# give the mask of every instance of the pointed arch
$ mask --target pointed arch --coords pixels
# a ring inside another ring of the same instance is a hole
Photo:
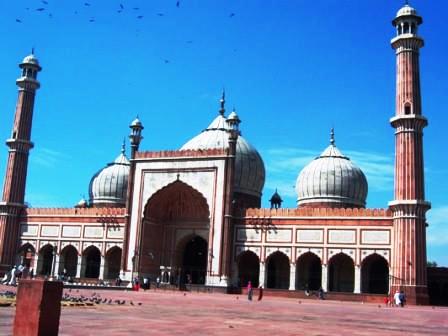
[[[237,258],[238,272],[238,280],[239,286],[245,287],[250,280],[253,287],[258,287],[259,283],[260,264],[260,260],[258,256],[253,251],[247,250],[239,254]]]
[[[105,255],[104,275],[104,279],[117,279],[119,275],[120,271],[120,264],[121,260],[122,250],[119,246],[114,246],[107,251]]]
[[[354,263],[352,258],[346,254],[341,252],[332,256],[328,263],[329,265],[329,290],[337,292],[354,292]]]
[[[79,254],[77,249],[71,244],[64,247],[60,252],[59,261],[59,267],[58,274],[65,274],[66,276],[75,277],[77,269],[78,261],[78,256]]]
[[[35,247],[30,243],[26,241],[19,249],[17,255],[17,259],[19,263],[20,264],[25,266],[29,268],[33,266],[34,257],[36,253]]]
[[[320,257],[312,252],[310,251],[300,255],[297,259],[296,264],[296,281],[295,288],[299,290],[303,290],[307,289],[312,290],[317,290],[321,287],[322,275],[322,265]]]
[[[98,278],[100,274],[101,256],[101,252],[95,245],[91,245],[83,251],[82,258],[81,273],[81,277],[90,278]]]
[[[160,267],[169,267],[174,277],[186,275],[183,265],[197,269],[194,273],[189,275],[198,283],[204,283],[206,274],[207,262],[196,265],[184,265],[185,248],[188,241],[201,238],[207,244],[204,252],[203,245],[200,249],[202,254],[206,261],[209,248],[210,212],[206,198],[197,190],[181,180],[177,180],[160,189],[149,198],[144,208],[144,217],[142,223],[142,245],[138,268],[140,272],[154,278],[160,275]]]
[[[209,206],[206,199],[202,193],[181,180],[177,180],[155,192],[147,202],[144,211],[144,217],[148,219],[166,220],[179,219],[179,218],[193,220],[206,220],[210,217],[209,210]]]
[[[53,263],[55,248],[54,246],[50,244],[45,244],[47,245],[42,246],[38,254],[38,263],[37,267],[36,274],[41,275],[47,276],[51,275]]]
[[[364,259],[361,265],[361,292],[364,293],[383,294],[387,294],[389,289],[389,266],[387,260],[382,256],[376,253],[373,253]]]
[[[290,274],[290,264],[289,259],[287,255],[281,251],[277,251],[269,255],[269,256],[266,260],[267,288],[288,289],[289,288]]]

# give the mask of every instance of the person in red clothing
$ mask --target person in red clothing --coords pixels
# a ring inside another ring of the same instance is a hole
[[[252,286],[251,281],[248,281],[247,287],[248,299],[250,301],[252,301],[253,291],[253,290]]]

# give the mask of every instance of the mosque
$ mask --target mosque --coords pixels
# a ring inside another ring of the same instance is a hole
[[[9,151],[2,200],[0,204],[0,266],[3,271],[18,263],[25,263],[39,275],[66,274],[75,278],[131,280],[134,276],[160,278],[165,283],[182,282],[225,289],[246,285],[249,280],[253,285],[285,292],[322,288],[327,292],[384,294],[404,289],[409,303],[423,304],[428,302],[426,263],[426,211],[431,207],[424,194],[423,131],[428,121],[422,114],[419,65],[419,51],[424,43],[418,32],[422,19],[414,8],[406,4],[398,12],[392,22],[397,34],[390,42],[396,54],[396,114],[389,120],[395,131],[395,160],[394,199],[382,209],[366,208],[368,185],[364,173],[337,146],[332,131],[328,146],[298,174],[296,184],[297,208],[281,208],[282,199],[277,192],[270,198],[271,208],[260,208],[266,168],[259,153],[240,133],[240,118],[234,111],[226,115],[224,94],[220,102],[220,109],[207,128],[177,150],[161,151],[141,151],[140,147],[144,126],[137,117],[130,125],[131,154],[128,159],[123,148],[116,158],[93,176],[89,186],[89,200],[82,200],[72,208],[28,208],[24,201],[28,156],[32,148],[31,129],[35,93],[40,86],[37,76],[42,67],[34,55],[27,56],[20,65],[21,75],[16,81],[19,92],[11,138],[6,141]]]

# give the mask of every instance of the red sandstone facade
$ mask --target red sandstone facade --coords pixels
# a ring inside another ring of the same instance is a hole
[[[397,55],[397,84],[396,115],[390,121],[395,130],[395,197],[387,209],[366,209],[358,204],[317,202],[294,209],[259,209],[260,196],[235,190],[235,179],[238,131],[238,123],[231,125],[233,119],[228,119],[230,126],[235,126],[235,133],[230,132],[227,149],[219,148],[154,152],[138,152],[140,133],[131,135],[131,162],[125,207],[107,208],[37,209],[24,207],[24,197],[28,152],[32,145],[30,139],[34,94],[39,85],[31,72],[17,81],[20,88],[12,139],[7,141],[10,148],[0,218],[0,261],[5,268],[19,262],[29,265],[40,275],[67,273],[78,281],[87,278],[113,280],[119,275],[128,280],[135,276],[155,278],[159,276],[165,284],[190,281],[194,284],[225,287],[245,286],[248,280],[255,286],[293,291],[323,287],[325,291],[384,294],[404,289],[410,303],[427,303],[425,212],[430,208],[424,197],[424,181],[422,131],[428,121],[422,116],[418,56],[424,41],[416,34],[422,19],[405,5],[394,21],[398,36],[391,41]],[[144,129],[137,118],[131,126],[132,132]],[[27,65],[33,72],[41,69],[36,65]],[[224,116],[224,95],[219,113]]]

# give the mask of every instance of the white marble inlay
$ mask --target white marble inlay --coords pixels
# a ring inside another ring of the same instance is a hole
[[[329,230],[329,243],[355,243],[356,234],[355,230]]]
[[[297,242],[311,242],[322,243],[323,241],[323,230],[301,229],[302,230],[297,230]]]

